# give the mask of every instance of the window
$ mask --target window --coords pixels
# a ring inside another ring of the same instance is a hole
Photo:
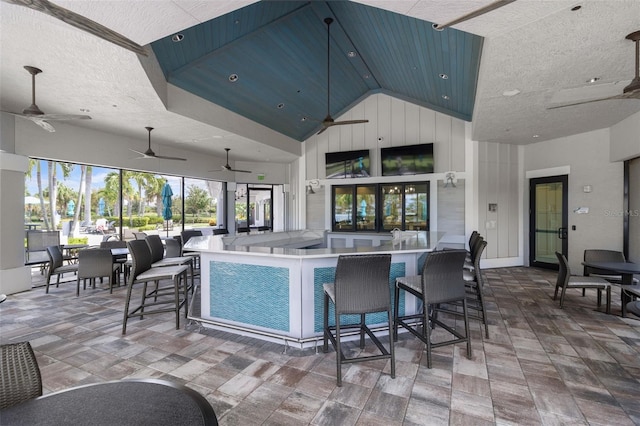
[[[25,176],[25,221],[31,229],[62,230],[62,237],[87,239],[89,244],[97,245],[107,233],[127,239],[133,239],[133,232],[160,233],[167,236],[178,235],[184,228],[209,227],[226,227],[224,203],[227,183],[136,171],[43,160],[30,159],[30,169]]]
[[[351,185],[340,185],[332,187],[332,193],[333,231],[364,231],[374,232],[389,231],[396,228],[404,230],[429,230],[428,207],[428,182],[415,182],[414,183]]]

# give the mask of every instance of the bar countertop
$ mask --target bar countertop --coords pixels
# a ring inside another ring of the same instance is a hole
[[[251,235],[246,235],[241,238],[233,236],[211,235],[193,237],[185,244],[184,249],[206,253],[232,253],[240,255],[244,254],[260,256],[269,256],[293,258],[312,258],[335,257],[341,254],[363,253],[414,253],[434,250],[444,235],[442,232],[428,232],[424,231],[412,232],[406,232],[400,240],[384,242],[380,246],[368,247],[334,248],[294,248],[295,246],[302,247],[314,246],[325,241],[324,231],[310,230],[279,232]]]

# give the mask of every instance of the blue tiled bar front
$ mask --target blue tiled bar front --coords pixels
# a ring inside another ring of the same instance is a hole
[[[258,246],[249,245],[250,239],[242,242],[248,245],[226,245],[222,236],[193,237],[184,248],[201,252],[201,314],[197,319],[205,326],[274,341],[286,341],[288,345],[301,347],[312,346],[322,335],[323,284],[333,280],[339,254],[392,253],[392,264],[389,281],[391,295],[396,277],[416,274],[427,252],[434,250],[441,235],[437,233],[423,233],[417,237],[411,238],[394,245],[390,243],[375,247],[366,247],[333,249],[327,248],[301,249]],[[415,312],[417,302],[410,296],[400,301],[401,311]],[[369,315],[366,321],[373,326],[387,320],[378,315]],[[295,237],[278,236],[284,241]],[[317,243],[316,236],[306,235]]]

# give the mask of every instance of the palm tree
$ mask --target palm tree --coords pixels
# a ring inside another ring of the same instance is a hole
[[[57,165],[59,165],[64,179],[68,178],[74,166],[72,163],[59,163],[49,160],[48,163],[49,192],[50,195],[49,200],[49,209],[51,217],[51,228],[47,228],[50,230],[56,230],[58,224],[56,219],[57,207],[57,202],[56,204],[57,196]]]
[[[42,213],[43,217],[44,225],[44,229],[50,229],[47,215],[47,211],[45,208],[45,203],[42,185],[41,160],[29,159],[29,169],[27,173],[28,178],[32,176],[32,172],[34,165],[36,168],[36,178],[38,190],[38,194],[40,202],[40,209]]]
[[[151,201],[155,202],[156,212],[158,216],[162,216],[163,203],[162,202],[162,190],[164,186],[167,181],[167,179],[161,176],[152,175],[149,178],[145,187],[145,193],[148,201],[152,202]]]
[[[86,166],[85,185],[84,208],[84,220],[87,224],[91,224],[92,206],[92,199],[91,195],[92,185],[92,166]],[[78,206],[78,210],[80,210],[80,206]]]
[[[81,169],[80,185],[77,196],[76,208],[74,212],[73,220],[73,224],[72,235],[75,236],[77,235],[76,229],[77,231],[79,228],[79,214],[81,209],[81,205],[83,196],[86,176],[86,170],[88,166],[84,165],[80,165]]]

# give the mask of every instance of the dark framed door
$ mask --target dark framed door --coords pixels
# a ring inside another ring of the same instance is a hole
[[[568,175],[555,176],[531,179],[529,187],[530,199],[530,230],[529,234],[530,248],[529,256],[530,266],[558,270],[558,262],[554,252],[560,252],[566,256],[568,247]]]

